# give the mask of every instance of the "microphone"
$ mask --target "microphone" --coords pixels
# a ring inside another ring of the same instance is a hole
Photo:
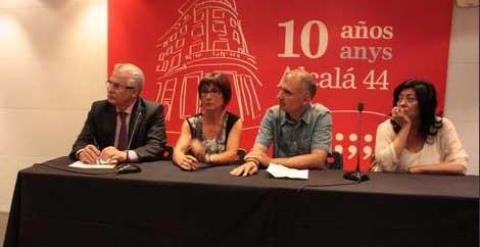
[[[358,102],[357,105],[357,111],[361,114],[363,112],[364,108],[364,103],[360,102]]]
[[[128,152],[127,155],[127,162],[123,164],[118,165],[115,169],[117,174],[121,174],[134,173],[141,172],[141,168],[137,165],[133,164],[130,164],[128,158]],[[135,137],[135,133],[137,129],[138,123],[139,122],[141,117],[142,117],[142,111],[139,111],[135,119],[135,120],[131,135],[127,146],[127,150],[129,150],[131,146],[132,142],[132,141]]]
[[[116,173],[119,174],[136,173],[141,172],[142,170],[138,165],[130,164],[124,164],[116,167]]]
[[[347,172],[343,174],[344,179],[355,181],[358,183],[369,180],[369,176],[365,174],[362,174],[360,170],[360,151],[357,152],[356,160],[356,164],[355,171],[351,172]],[[364,109],[364,103],[360,102],[358,102],[356,107],[358,112],[357,131],[359,143],[356,147],[359,151],[361,147],[362,125],[362,113]]]
[[[127,146],[127,150],[129,150],[131,146],[132,142],[132,141],[135,137],[135,133],[137,129],[138,121],[139,123],[140,119],[143,115],[142,116],[142,111],[139,111],[135,120],[131,135],[130,134],[130,139]]]

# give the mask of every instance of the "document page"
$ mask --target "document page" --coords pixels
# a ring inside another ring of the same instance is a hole
[[[282,178],[303,179],[308,179],[309,170],[307,169],[299,169],[289,168],[282,165],[271,163],[270,163],[266,171],[274,177],[277,178]]]
[[[84,169],[112,169],[116,166],[113,164],[104,162],[100,162],[97,164],[87,164],[80,161],[77,161],[69,165],[69,167]]]

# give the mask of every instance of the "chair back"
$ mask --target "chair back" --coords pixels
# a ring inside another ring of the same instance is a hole
[[[165,144],[165,148],[162,155],[162,160],[172,160],[173,156],[173,147],[166,145]]]
[[[326,161],[326,167],[329,169],[343,169],[343,157],[341,153],[337,151],[332,151],[328,153]]]
[[[237,158],[238,156],[237,160],[243,162],[244,160],[244,158],[247,152],[246,150],[242,148],[238,148],[237,151]]]

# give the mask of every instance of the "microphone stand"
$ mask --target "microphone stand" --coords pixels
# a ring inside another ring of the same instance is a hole
[[[131,147],[132,141],[135,137],[135,133],[137,130],[139,119],[143,117],[142,111],[140,110],[137,115],[135,119],[134,125],[132,131],[133,132],[129,135],[130,137],[127,148],[126,153],[127,151],[127,159],[126,163],[116,166],[116,172],[117,174],[136,173],[141,171],[141,169],[138,165],[132,164],[129,161],[128,155],[128,151]]]
[[[343,174],[344,179],[355,181],[358,183],[369,180],[369,176],[365,174],[363,174],[360,170],[360,152],[362,136],[362,113],[364,108],[364,104],[362,103],[358,103],[357,106],[358,113],[358,118],[357,133],[359,137],[359,143],[357,147],[356,165],[355,170],[354,172],[347,172]]]

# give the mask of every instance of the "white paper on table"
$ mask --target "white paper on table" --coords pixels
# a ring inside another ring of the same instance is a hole
[[[113,164],[108,163],[98,164],[87,164],[80,161],[77,161],[69,165],[69,167],[84,169],[112,169],[116,166]]]
[[[273,163],[270,163],[266,171],[274,177],[277,178],[282,178],[303,179],[308,179],[309,170],[307,169],[298,169],[285,167],[285,166]]]

